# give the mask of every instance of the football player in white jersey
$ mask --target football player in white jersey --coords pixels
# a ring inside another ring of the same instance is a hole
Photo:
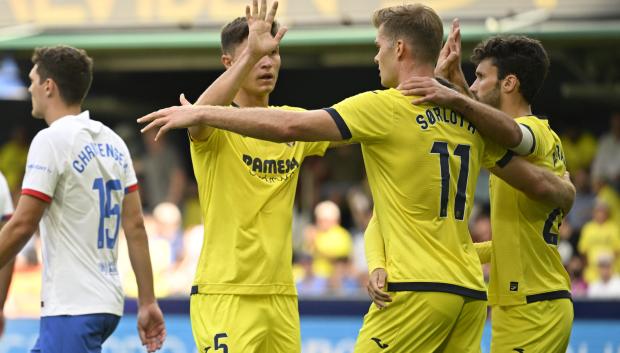
[[[22,193],[13,216],[0,232],[0,266],[7,264],[26,243],[39,226],[42,243],[43,271],[40,335],[31,353],[65,352],[80,353],[100,352],[103,343],[115,330],[123,311],[123,293],[117,267],[118,235],[121,225],[126,235],[131,263],[136,276],[139,293],[138,328],[140,339],[150,353],[159,349],[165,337],[163,316],[154,296],[151,264],[136,177],[129,152],[123,140],[105,125],[89,118],[89,111],[81,111],[81,104],[92,82],[92,61],[83,50],[65,46],[37,48],[32,58],[34,66],[29,74],[34,118],[44,119],[49,126],[36,135],[30,146],[22,189]],[[7,288],[1,287],[0,293],[6,293]]]
[[[0,171],[0,229],[3,227],[4,223],[10,219],[14,210],[10,191],[6,180],[3,174]],[[12,260],[5,266],[0,269],[0,288],[7,288],[10,283],[14,266],[14,261]],[[6,300],[7,293],[4,291],[0,291],[0,337],[4,330],[4,316],[3,314],[4,304]]]

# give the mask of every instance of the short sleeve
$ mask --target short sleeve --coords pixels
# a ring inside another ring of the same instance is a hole
[[[5,221],[9,219],[13,213],[14,210],[10,190],[8,184],[4,176],[0,172],[0,221]]]
[[[386,93],[388,91],[372,91],[363,93],[357,95],[346,99],[325,110],[331,115],[339,129],[343,139],[358,142],[370,142],[380,140],[392,131],[395,125],[395,98]]]
[[[536,157],[545,158],[548,150],[550,149],[549,142],[554,140],[549,137],[549,127],[545,123],[537,122],[538,118],[532,117],[533,118],[517,119],[518,123],[528,129],[531,133],[533,137],[533,145],[531,151],[529,155],[536,156]]]
[[[305,148],[304,155],[307,156],[323,156],[330,145],[330,142],[306,142],[305,144]]]
[[[33,140],[29,149],[25,173],[22,185],[22,194],[32,196],[46,202],[51,202],[60,176],[62,173],[61,165],[58,160],[57,151],[57,147],[53,142],[53,136],[49,133],[39,133]]]
[[[121,140],[123,148],[123,152],[125,156],[123,167],[124,175],[124,188],[125,194],[138,190],[138,182],[131,155],[128,148],[125,143]]]
[[[485,138],[485,145],[483,157],[483,167],[487,169],[498,166],[499,167],[503,167],[511,160],[514,155],[514,153],[489,140]]]

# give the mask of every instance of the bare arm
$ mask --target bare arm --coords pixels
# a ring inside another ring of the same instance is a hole
[[[160,110],[138,119],[138,123],[149,123],[140,131],[144,132],[154,128],[158,129],[156,140],[171,129],[177,129],[199,124],[203,124],[237,133],[246,136],[277,142],[300,141],[339,141],[343,139],[341,133],[332,117],[325,110],[297,111],[292,111],[262,108],[237,108],[206,106],[177,106]]]
[[[44,212],[48,205],[47,203],[29,195],[22,195],[17,205],[16,211],[0,232],[0,267],[4,266],[14,259],[17,254],[23,247],[37,230],[39,222]]]
[[[8,294],[9,287],[11,282],[14,269],[14,259],[0,269],[0,337],[3,335],[4,331],[5,322],[4,317],[4,307]],[[4,226],[4,222],[0,222],[0,230]]]
[[[573,204],[576,192],[574,187],[567,177],[561,178],[545,168],[540,167],[533,164],[520,157],[514,157],[505,167],[495,167],[488,169],[493,173],[508,183],[515,188],[523,192],[530,198],[537,201],[542,202],[554,208],[560,207],[566,215],[570,210]]]
[[[138,327],[139,335],[143,345],[146,345],[149,353],[161,348],[166,335],[166,331],[162,313],[157,304],[154,293],[153,284],[153,277],[146,230],[145,230],[139,193],[135,191],[126,195],[123,201],[122,216],[122,225],[126,236],[129,255],[131,264],[137,281],[139,310],[138,313]]]

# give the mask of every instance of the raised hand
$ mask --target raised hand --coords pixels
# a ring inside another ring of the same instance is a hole
[[[258,0],[253,0],[252,7],[246,6],[246,17],[249,29],[248,42],[248,49],[250,54],[259,58],[272,53],[276,51],[283,37],[287,30],[285,27],[281,27],[278,31],[275,36],[271,36],[271,30],[276,14],[278,6],[278,1],[274,2],[268,14],[266,0],[261,0],[260,11],[258,5]]]
[[[157,303],[153,303],[149,304],[139,306],[137,321],[139,336],[143,346],[145,346],[149,353],[154,352],[162,347],[166,337],[166,330],[163,315]]]
[[[450,80],[450,76],[455,70],[455,64],[460,68],[461,48],[461,37],[459,20],[455,18],[452,23],[452,28],[445,43],[440,52],[435,71],[435,75],[443,77]]]

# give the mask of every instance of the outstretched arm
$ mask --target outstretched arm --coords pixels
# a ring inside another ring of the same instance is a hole
[[[513,157],[505,167],[495,167],[488,169],[493,173],[508,183],[515,188],[523,192],[531,199],[542,202],[554,208],[561,208],[566,215],[570,210],[573,204],[576,192],[575,188],[569,179],[567,172],[563,179],[546,169],[533,164],[520,157]]]
[[[339,141],[343,139],[337,124],[326,110],[299,111],[293,111],[263,108],[239,108],[204,106],[196,106],[186,105],[163,109],[138,119],[138,123],[149,123],[140,131],[144,132],[151,129],[158,129],[156,140],[171,129],[178,129],[199,124],[203,124],[237,133],[246,136],[277,142],[300,141]]]
[[[153,352],[161,348],[166,336],[166,330],[163,315],[156,301],[153,286],[153,278],[147,236],[143,221],[142,211],[139,193],[135,191],[126,195],[123,201],[122,216],[122,225],[126,235],[128,250],[131,264],[136,278],[138,289],[138,300],[139,304],[138,317],[138,328],[139,336],[143,345],[147,348],[148,352]]]
[[[286,32],[286,28],[280,28],[274,38],[271,34],[271,30],[278,7],[278,1],[274,2],[268,14],[266,12],[267,7],[266,0],[262,0],[259,12],[257,0],[254,0],[252,8],[246,6],[246,16],[249,30],[248,45],[238,57],[233,59],[229,54],[224,54],[222,58],[232,65],[205,90],[194,104],[199,105],[230,105],[246,77],[263,56],[277,52],[281,40]],[[206,140],[212,131],[212,127],[202,124],[189,127],[189,134],[196,140]],[[183,105],[186,101],[183,94],[180,99]]]

